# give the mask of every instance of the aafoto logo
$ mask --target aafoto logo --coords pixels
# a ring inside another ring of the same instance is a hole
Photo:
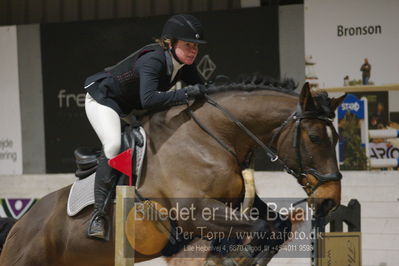
[[[85,98],[86,94],[84,93],[75,94],[73,93],[66,93],[68,92],[64,89],[62,89],[58,92],[57,96],[58,100],[58,107],[60,108],[79,107],[83,108],[85,105]]]

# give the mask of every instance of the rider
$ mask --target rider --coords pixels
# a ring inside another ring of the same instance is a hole
[[[132,110],[157,110],[181,104],[186,104],[188,100],[202,97],[206,90],[194,63],[198,52],[198,45],[205,43],[202,26],[198,19],[191,15],[185,14],[179,14],[171,17],[164,25],[161,37],[154,44],[150,44],[133,53],[117,64],[87,78],[85,82],[86,95],[85,108],[87,116],[102,144],[102,153],[98,161],[95,180],[95,197],[94,212],[88,230],[88,237],[100,239],[107,239],[106,224],[108,226],[106,212],[107,198],[115,183],[116,173],[108,164],[108,160],[119,154],[121,146],[121,125],[120,118],[126,118]],[[177,90],[170,90],[179,79],[189,86]]]

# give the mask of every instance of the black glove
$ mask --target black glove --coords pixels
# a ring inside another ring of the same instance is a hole
[[[187,95],[189,99],[193,99],[202,98],[207,92],[207,88],[205,85],[201,84],[196,84],[194,85],[190,85],[184,88]]]

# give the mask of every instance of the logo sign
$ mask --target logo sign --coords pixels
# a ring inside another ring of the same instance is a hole
[[[197,66],[197,68],[199,72],[203,77],[207,82],[216,69],[216,65],[215,64],[208,55],[204,55]]]
[[[1,208],[0,214],[5,214],[7,218],[8,217],[13,217],[11,218],[17,219],[21,218],[30,208],[35,202],[37,200],[33,199],[27,199],[25,198],[21,199],[17,199],[7,198],[2,200],[1,199],[1,203],[0,210]]]
[[[370,144],[369,142],[369,148],[370,158],[377,159],[395,159],[399,158],[399,148],[392,145],[393,144],[383,142],[381,143],[375,143],[371,142]]]
[[[359,99],[354,95],[350,94],[348,94],[345,99],[343,103],[339,106],[338,111],[338,119],[342,119],[345,115],[348,111],[349,112],[356,115],[359,119],[364,119],[364,101],[363,101]]]

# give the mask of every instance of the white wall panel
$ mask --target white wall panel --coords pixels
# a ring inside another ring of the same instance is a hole
[[[21,25],[17,27],[19,74],[20,99],[21,115],[23,154],[23,174],[45,173],[45,152],[43,110],[43,95],[41,55],[40,38],[40,27],[37,25]]]
[[[398,74],[399,70],[399,54],[397,50],[399,43],[398,23],[399,1],[395,0],[330,0],[326,1],[312,0],[306,0],[304,4],[305,12],[305,56],[312,56],[315,63],[314,69],[319,78],[320,88],[337,87],[343,86],[343,79],[347,74],[350,79],[360,80],[362,76],[360,68],[364,61],[367,57],[371,65],[371,80],[377,85],[382,85],[399,82]]]
[[[0,27],[0,90],[1,94],[0,99],[0,174],[22,174],[22,159],[21,120],[20,112],[19,91],[18,61],[17,40],[17,30],[16,26]]]

